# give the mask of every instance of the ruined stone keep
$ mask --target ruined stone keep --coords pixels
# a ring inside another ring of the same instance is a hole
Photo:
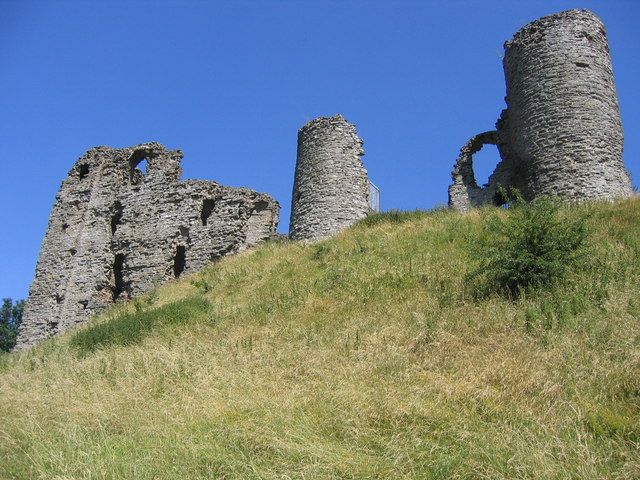
[[[527,200],[547,194],[566,200],[610,199],[632,195],[631,183],[622,161],[623,137],[618,103],[605,28],[597,16],[586,10],[570,10],[539,19],[525,26],[506,44],[503,63],[506,80],[506,107],[493,130],[476,135],[463,146],[452,173],[453,183],[449,188],[449,205],[461,210],[485,204],[499,203],[498,187],[516,187]],[[472,156],[486,144],[497,145],[501,160],[485,186],[480,187],[474,178]]]
[[[361,159],[364,153],[362,140],[358,137],[355,127],[347,122],[341,115],[330,117],[319,117],[304,125],[298,132],[297,160],[295,172],[289,234],[290,238],[314,240],[330,236],[349,226],[369,213],[370,184]]]
[[[194,180],[180,181],[182,152],[167,150],[159,143],[149,143],[127,148],[117,149],[106,147],[93,148],[76,162],[57,194],[25,308],[17,348],[24,348],[82,322],[116,301],[146,292],[161,283],[202,267],[211,261],[254,245],[274,234],[278,222],[279,204],[269,196],[243,188],[224,187],[214,182]],[[146,171],[138,167],[147,164]]]

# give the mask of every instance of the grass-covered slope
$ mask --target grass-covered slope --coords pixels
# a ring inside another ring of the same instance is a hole
[[[326,478],[640,478],[640,201],[632,200],[612,205],[600,204],[575,208],[569,215],[589,212],[590,259],[558,289],[510,300],[496,296],[474,300],[464,278],[474,266],[469,253],[479,245],[479,233],[493,209],[463,214],[446,211],[375,216],[332,239],[314,244],[272,243],[213,265],[199,274],[162,287],[149,296],[115,308],[84,327],[30,350],[0,357],[0,478],[82,479],[115,478],[156,479],[201,478],[247,479]]]

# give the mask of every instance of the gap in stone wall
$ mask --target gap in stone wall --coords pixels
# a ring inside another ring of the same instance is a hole
[[[123,272],[125,256],[119,252],[114,258],[113,270],[114,276],[113,296],[113,301],[115,301],[125,292],[126,286],[124,280]]]
[[[473,163],[473,170],[476,183],[481,187],[488,183],[489,178],[494,171],[501,158],[496,145],[486,144],[477,152],[472,155]]]
[[[252,210],[252,213],[259,213],[266,209],[268,207],[268,203],[264,201],[259,201],[257,202],[256,202]]]
[[[111,235],[115,234],[117,228],[121,221],[123,213],[123,205],[118,201],[116,201],[113,208],[114,213],[111,218]]]
[[[81,180],[88,176],[89,172],[89,165],[87,164],[81,164],[79,168],[79,179]]]
[[[206,227],[208,219],[212,213],[215,207],[215,203],[214,199],[204,199],[201,212],[201,217],[202,225]]]
[[[173,269],[175,278],[179,278],[183,272],[186,266],[186,248],[182,245],[178,245],[176,248],[176,252],[174,258],[174,262]]]
[[[132,185],[136,185],[140,183],[148,173],[148,162],[146,157],[142,154],[138,153],[134,153],[130,160],[130,182]]]

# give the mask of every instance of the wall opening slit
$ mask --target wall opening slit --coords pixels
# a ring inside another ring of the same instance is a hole
[[[176,252],[174,257],[174,261],[173,270],[175,278],[179,278],[183,272],[186,266],[186,248],[182,245],[178,245],[176,248]]]
[[[88,176],[89,172],[89,165],[87,164],[81,164],[79,167],[79,179],[81,179],[81,180]]]
[[[115,234],[118,226],[120,225],[123,214],[123,206],[118,200],[114,205],[113,210],[113,214],[111,218],[111,235]]]
[[[112,297],[113,301],[118,300],[121,295],[125,292],[126,286],[123,273],[125,256],[120,253],[115,255],[113,267],[114,281],[112,292]]]
[[[206,226],[209,218],[214,210],[215,205],[215,201],[212,199],[204,199],[202,206],[201,216],[202,226]]]
[[[141,183],[144,178],[148,173],[149,167],[145,151],[135,151],[129,160],[130,170],[130,185],[137,185]]]

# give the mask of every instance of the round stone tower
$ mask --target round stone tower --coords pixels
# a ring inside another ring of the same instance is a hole
[[[512,185],[520,189],[527,199],[548,193],[569,200],[592,199],[609,199],[632,194],[630,180],[622,161],[623,136],[618,102],[605,29],[598,17],[588,10],[570,10],[538,19],[524,27],[505,43],[504,67],[507,91],[506,100],[507,106],[497,124],[497,143],[503,160],[511,171]]]
[[[303,126],[298,133],[297,159],[294,182],[289,236],[293,239],[320,239],[334,234],[366,216],[369,211],[369,181],[361,159],[363,154],[362,141],[357,135],[355,127],[347,122],[341,115],[330,117],[319,117]]]

